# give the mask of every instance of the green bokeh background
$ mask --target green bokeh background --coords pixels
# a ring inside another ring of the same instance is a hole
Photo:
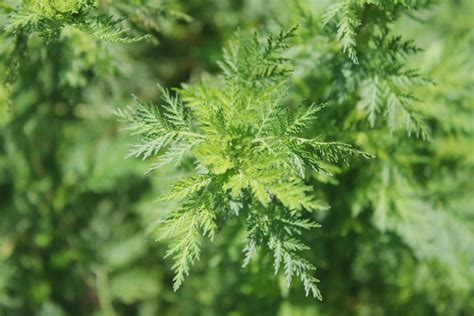
[[[241,269],[241,231],[239,227],[228,227],[220,233],[214,244],[205,244],[201,259],[179,292],[172,292],[171,261],[163,259],[167,244],[154,241],[154,224],[173,206],[157,203],[156,199],[183,170],[167,170],[145,175],[149,162],[124,158],[131,141],[110,111],[132,102],[131,92],[146,100],[158,100],[156,82],[172,88],[216,73],[222,47],[236,30],[275,29],[298,22],[294,1],[276,0],[184,0],[170,3],[174,8],[193,16],[189,23],[150,18],[145,24],[133,23],[139,17],[131,15],[128,23],[153,34],[155,40],[130,45],[108,44],[68,28],[63,31],[59,40],[46,44],[40,37],[31,37],[29,44],[29,57],[9,98],[6,89],[0,87],[0,315],[33,315],[48,316],[81,315],[404,315],[474,315],[474,189],[474,116],[474,0],[444,0],[416,14],[416,18],[404,16],[393,26],[394,32],[414,40],[424,50],[409,60],[437,84],[419,88],[416,93],[423,102],[420,107],[431,123],[434,140],[425,143],[402,135],[373,134],[354,131],[345,141],[369,146],[374,139],[392,145],[383,148],[373,147],[380,159],[369,167],[368,173],[359,172],[357,166],[336,176],[337,185],[326,179],[323,189],[332,210],[320,216],[324,228],[307,235],[312,249],[307,257],[317,266],[324,300],[320,302],[305,296],[299,284],[287,290],[282,279],[274,276],[272,270],[258,265]],[[328,90],[331,78],[318,63],[324,60],[317,39],[303,26],[295,47],[295,97],[318,101]],[[375,174],[392,171],[384,155],[405,159],[415,153],[426,160],[410,166],[427,199],[435,201],[429,206],[402,194],[406,184],[397,180],[384,187]],[[384,194],[400,203],[396,205],[408,214],[388,230],[381,229],[380,212],[365,209],[365,201]],[[305,1],[315,16],[321,16],[330,1]],[[6,39],[0,34],[0,56],[5,57]],[[103,1],[99,1],[103,9],[118,14]],[[440,211],[425,210],[434,204]],[[0,19],[2,26],[7,16],[3,14]],[[127,1],[139,5],[142,1]]]

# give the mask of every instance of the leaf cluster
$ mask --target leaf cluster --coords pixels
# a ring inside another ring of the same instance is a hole
[[[415,87],[433,83],[421,75],[418,70],[407,66],[408,59],[422,50],[411,41],[405,40],[402,36],[394,35],[391,24],[403,14],[415,12],[430,5],[431,1],[359,1],[345,0],[337,2],[328,8],[322,19],[322,23],[325,28],[336,34],[335,39],[342,48],[342,52],[348,55],[354,65],[347,65],[342,77],[347,78],[348,89],[355,91],[359,98],[358,107],[364,111],[371,127],[374,128],[378,117],[383,115],[389,130],[393,132],[401,125],[406,129],[409,135],[414,134],[425,139],[429,137],[429,129],[419,109],[420,100],[412,92]]]
[[[315,120],[322,107],[287,104],[291,70],[281,53],[289,47],[288,41],[295,33],[294,29],[261,40],[257,33],[251,37],[238,34],[224,53],[224,60],[219,64],[223,74],[215,81],[186,85],[174,95],[162,88],[162,105],[147,105],[138,100],[138,107],[117,111],[117,115],[128,122],[128,130],[141,136],[139,142],[133,145],[129,155],[146,158],[152,155],[159,155],[152,170],[171,163],[178,167],[187,156],[195,164],[195,174],[176,183],[164,200],[182,200],[181,208],[172,212],[162,225],[163,236],[172,240],[168,255],[174,258],[174,289],[180,287],[192,264],[199,260],[201,235],[213,238],[219,226],[217,219],[245,218],[246,234],[244,266],[248,264],[258,248],[273,255],[275,274],[282,270],[289,286],[294,275],[300,277],[307,295],[321,298],[317,285],[318,280],[311,274],[315,267],[299,254],[308,248],[297,238],[302,232],[318,226],[312,218],[312,212],[326,208],[325,204],[314,198],[313,187],[305,183],[307,172],[327,173],[324,162],[345,163],[354,158],[372,158],[369,154],[357,150],[346,144],[322,141],[319,137],[305,138],[299,135]]]
[[[59,0],[42,0],[40,1],[25,1],[17,7],[9,14],[7,22],[4,29],[7,34],[25,34],[29,36],[36,33],[48,40],[52,40],[58,38],[63,27],[69,26],[91,35],[99,39],[112,42],[125,43],[132,43],[145,39],[149,35],[141,36],[127,36],[127,29],[121,28],[119,24],[124,20],[103,14],[98,14],[95,6],[95,2],[90,0],[77,0],[73,1]]]
[[[2,80],[5,84],[7,90],[11,90],[11,86],[16,80],[28,56],[28,41],[37,34],[48,42],[59,39],[63,28],[68,27],[89,35],[99,40],[116,43],[133,43],[141,41],[149,37],[149,35],[129,35],[129,29],[121,26],[124,19],[115,17],[106,13],[102,13],[93,0],[46,0],[34,1],[26,0],[14,7],[6,6],[5,13],[7,13],[5,24],[1,26],[4,31],[2,38],[7,44],[1,54],[5,63],[6,74]]]

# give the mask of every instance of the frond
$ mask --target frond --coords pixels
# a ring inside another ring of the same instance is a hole
[[[101,40],[115,43],[128,44],[139,42],[151,37],[150,35],[132,36],[127,35],[130,30],[122,28],[118,25],[124,20],[122,19],[116,19],[110,16],[100,15],[102,16],[98,16],[90,17],[76,21],[70,26],[72,26],[83,32],[91,35],[96,38]]]
[[[319,203],[315,202],[308,192],[312,191],[312,188],[304,185],[298,180],[294,179],[280,184],[274,184],[270,186],[269,190],[287,209],[291,211],[310,210],[314,210],[319,208]]]
[[[192,265],[199,259],[201,245],[199,227],[199,218],[196,211],[184,209],[184,210],[174,213],[163,222],[161,228],[161,235],[173,239],[173,242],[171,246],[168,250],[165,257],[172,257],[174,261],[172,268],[175,272],[175,276],[173,279],[173,288],[175,291],[179,289],[182,284],[185,277],[189,275],[190,267]]]
[[[45,22],[44,17],[40,14],[34,11],[23,9],[19,9],[10,14],[7,22],[4,28],[6,33],[14,34],[20,31],[27,31],[32,32],[37,31],[40,27],[42,22]]]
[[[361,25],[361,22],[355,7],[351,1],[339,1],[328,8],[322,19],[322,22],[324,26],[333,21],[337,21],[336,30],[336,38],[342,46],[343,53],[346,53],[354,64],[358,64],[359,62],[356,50],[356,38],[358,33],[358,29]]]
[[[184,179],[177,183],[172,186],[171,192],[161,198],[161,200],[169,200],[167,201],[176,200],[181,200],[192,195],[193,194],[208,186],[211,180],[208,176],[200,175],[193,176]]]
[[[194,139],[190,140],[184,139],[180,139],[180,141],[175,142],[171,145],[157,158],[156,162],[151,165],[149,171],[147,172],[151,172],[160,168],[166,165],[171,164],[176,167],[180,165],[187,156],[189,156],[193,148],[198,145],[202,141],[199,139]]]
[[[288,127],[286,129],[286,134],[290,136],[296,135],[300,133],[307,128],[312,123],[316,120],[317,116],[315,115],[322,110],[324,106],[317,106],[313,104],[308,107],[304,109],[297,115],[296,115],[292,121],[288,123]]]

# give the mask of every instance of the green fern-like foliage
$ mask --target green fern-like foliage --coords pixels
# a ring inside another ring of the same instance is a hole
[[[11,85],[15,82],[28,55],[28,40],[37,34],[48,42],[59,38],[63,29],[69,27],[90,35],[99,40],[117,43],[134,43],[146,39],[150,35],[129,35],[129,30],[121,26],[123,18],[117,18],[99,11],[93,0],[43,0],[37,1],[25,0],[15,7],[5,4],[2,8],[7,15],[5,24],[1,26],[5,32],[2,38],[7,44],[5,51],[1,52],[5,64],[6,72],[5,78],[2,78],[8,90],[11,90]]]
[[[324,26],[333,22],[337,30],[336,36],[341,45],[343,50],[355,64],[359,64],[359,60],[357,54],[357,42],[363,39],[360,33],[368,32],[371,27],[370,23],[374,20],[379,22],[384,21],[385,23],[373,24],[378,27],[380,31],[385,31],[389,29],[388,23],[392,22],[397,19],[400,15],[414,9],[427,6],[432,2],[429,0],[405,0],[401,1],[395,0],[340,0],[331,5],[322,19]]]
[[[312,213],[327,207],[312,194],[313,187],[306,184],[305,179],[308,172],[330,173],[324,163],[346,163],[354,157],[370,158],[370,155],[359,151],[346,144],[334,142],[325,142],[318,138],[305,138],[300,135],[315,119],[322,107],[287,104],[286,100],[291,84],[290,79],[291,71],[281,53],[288,48],[288,40],[293,36],[295,28],[261,41],[257,35],[250,37],[237,35],[219,64],[223,74],[216,80],[185,86],[174,95],[162,88],[163,104],[159,106],[147,105],[138,100],[138,106],[116,112],[122,119],[128,122],[128,129],[134,134],[140,135],[140,141],[132,146],[129,156],[146,158],[155,154],[159,157],[150,169],[156,169],[170,163],[178,166],[188,158],[196,164],[194,174],[179,181],[162,200],[181,200],[181,207],[164,220],[161,226],[161,236],[172,240],[167,256],[174,258],[174,290],[178,289],[200,255],[201,235],[212,240],[219,228],[234,218],[244,219],[247,235],[245,243],[243,266],[248,265],[257,251],[261,251],[273,257],[275,274],[283,271],[289,286],[294,277],[299,277],[307,294],[322,299],[313,272],[316,268],[301,255],[308,248],[299,238],[302,232],[319,226],[313,219]]]
[[[13,34],[25,33],[29,35],[36,32],[48,39],[53,39],[58,37],[62,28],[66,26],[70,26],[100,39],[112,42],[125,43],[131,43],[143,40],[149,35],[141,36],[130,36],[126,35],[128,30],[120,27],[119,24],[122,20],[107,15],[94,13],[94,1],[87,0],[77,0],[73,1],[59,0],[54,1],[46,0],[40,1],[25,1],[14,10],[9,16],[5,29],[6,33]]]
[[[425,139],[429,137],[429,130],[420,112],[419,99],[411,92],[417,87],[432,83],[423,77],[418,70],[407,66],[407,59],[421,51],[414,43],[399,36],[393,35],[392,23],[402,15],[408,13],[413,14],[416,10],[430,6],[431,0],[409,0],[403,1],[341,0],[330,6],[321,20],[326,29],[335,35],[330,35],[341,46],[343,53],[347,54],[353,65],[347,65],[343,76],[351,79],[349,89],[356,87],[356,92],[360,100],[357,106],[363,110],[371,127],[375,127],[378,116],[385,116],[385,123],[392,133],[401,125],[410,133]]]

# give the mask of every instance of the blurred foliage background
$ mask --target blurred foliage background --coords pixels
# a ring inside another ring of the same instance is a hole
[[[131,92],[148,101],[159,98],[156,82],[171,88],[215,74],[224,44],[236,31],[273,30],[301,23],[294,47],[288,52],[295,66],[293,97],[322,103],[337,96],[341,83],[334,71],[337,63],[334,47],[319,36],[321,18],[331,1],[193,0],[166,2],[167,11],[150,9],[164,5],[161,1],[130,0],[98,1],[100,11],[128,19],[122,23],[136,33],[153,35],[145,41],[131,44],[108,43],[66,26],[58,39],[49,41],[34,34],[29,38],[27,55],[12,87],[0,86],[0,315],[141,315],[474,315],[474,97],[474,2],[469,0],[444,0],[411,15],[404,15],[393,23],[392,31],[412,40],[424,50],[407,60],[435,83],[414,88],[432,133],[428,142],[399,132],[368,128],[355,119],[349,124],[345,118],[359,115],[347,109],[351,96],[340,96],[342,107],[329,107],[315,131],[358,146],[378,156],[376,160],[336,171],[336,178],[321,178],[319,187],[331,209],[317,218],[324,227],[304,237],[311,246],[309,258],[318,268],[317,273],[324,298],[322,302],[307,298],[298,286],[287,291],[271,269],[256,265],[242,270],[239,227],[231,227],[220,233],[213,244],[205,244],[201,260],[178,293],[172,292],[170,262],[162,258],[167,245],[154,241],[153,225],[169,208],[155,200],[182,171],[165,170],[147,175],[148,162],[124,158],[131,141],[110,111],[131,102]],[[5,75],[12,42],[3,32],[0,38],[0,77]],[[4,26],[15,1],[0,2],[0,24]]]

